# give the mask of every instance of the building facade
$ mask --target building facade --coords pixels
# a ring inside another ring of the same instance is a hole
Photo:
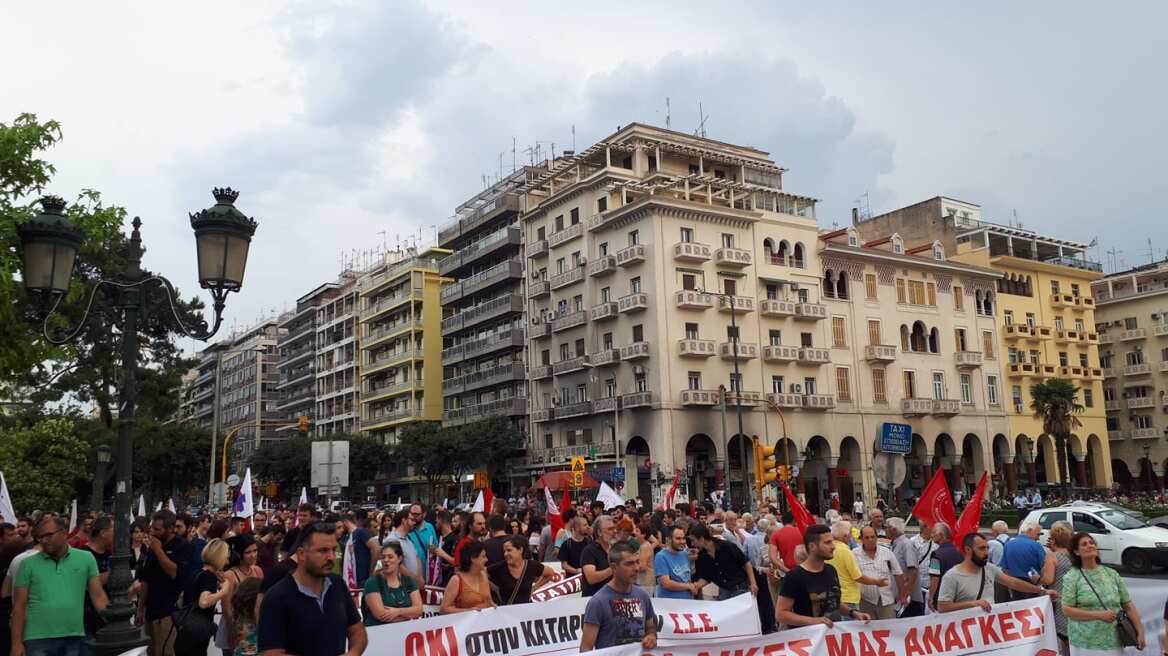
[[[1102,366],[1105,376],[1103,394],[1106,409],[1112,459],[1111,463],[1114,480],[1123,489],[1162,490],[1168,458],[1168,447],[1164,444],[1168,435],[1168,390],[1168,260],[1109,275],[1091,284],[1096,304],[1095,325],[1099,335]]]
[[[863,240],[898,233],[907,243],[938,242],[954,260],[994,270],[1002,274],[994,290],[980,290],[974,297],[975,308],[988,309],[1000,322],[998,352],[1002,354],[1009,433],[992,441],[993,461],[1013,464],[1017,486],[1055,485],[1062,482],[1054,438],[1043,433],[1042,423],[1031,411],[1030,387],[1048,378],[1065,378],[1080,388],[1079,400],[1085,410],[1078,417],[1082,425],[1069,437],[1066,459],[1068,484],[1088,488],[1109,488],[1112,482],[1099,350],[1090,284],[1101,277],[1101,265],[1086,259],[1086,244],[1044,235],[1026,229],[983,221],[978,205],[943,197],[936,198],[854,223]]]
[[[279,400],[279,354],[278,345],[281,332],[278,320],[273,319],[261,323],[237,336],[221,354],[219,397],[219,434],[222,441],[230,431],[236,432],[229,446],[233,455],[231,463],[248,462],[256,450],[265,442],[281,439],[276,429],[286,423],[278,408]],[[229,465],[228,472],[239,469]]]
[[[360,362],[359,369],[361,417],[360,430],[391,444],[406,424],[421,420],[439,421],[442,417],[442,343],[440,331],[442,312],[440,301],[441,286],[446,280],[439,275],[438,261],[450,254],[447,250],[434,248],[418,253],[411,250],[387,254],[382,264],[367,271],[357,281],[361,330],[359,337]]]
[[[315,376],[316,394],[316,407],[309,431],[316,436],[325,436],[357,433],[359,424],[359,387],[358,350],[359,300],[357,288],[357,275],[351,271],[344,271],[335,282],[327,283],[321,291],[315,320],[316,360]]]
[[[278,324],[280,331],[277,347],[279,358],[278,365],[279,381],[277,385],[278,399],[276,409],[283,423],[274,429],[285,437],[297,434],[300,417],[305,417],[311,423],[315,410],[315,362],[316,344],[315,335],[316,303],[319,289],[314,291],[296,301],[296,309],[281,316]]]
[[[519,222],[520,190],[528,175],[528,169],[522,169],[460,205],[453,219],[438,230],[439,245],[452,252],[439,263],[439,274],[457,281],[444,287],[441,294],[443,316],[441,330],[444,347],[441,353],[443,410],[442,418],[445,425],[459,425],[493,416],[509,416],[521,430],[526,430],[527,399],[524,348],[526,317],[525,289],[523,275],[523,237]]]

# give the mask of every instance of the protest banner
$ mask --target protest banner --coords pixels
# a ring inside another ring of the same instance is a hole
[[[992,653],[996,656],[1059,656],[1051,604],[1047,596],[1034,599],[994,605],[989,613],[979,608],[929,616],[868,622],[840,622],[830,629],[823,625],[799,628],[761,636],[725,640],[703,635],[699,641],[668,644],[661,643],[657,649],[645,650],[639,645],[625,645],[592,652],[598,656],[718,656],[969,656]],[[419,651],[407,656],[435,656],[435,651]],[[470,651],[460,651],[446,656],[465,656]]]
[[[371,655],[436,656],[529,656],[561,653],[565,654],[578,652],[583,614],[588,598],[570,597],[539,603],[521,604],[449,615],[440,615],[407,622],[368,628],[369,644],[366,653]],[[697,642],[708,644],[761,634],[755,600],[751,595],[742,595],[729,600],[718,602],[662,599],[653,600],[660,627],[659,643],[664,646]]]

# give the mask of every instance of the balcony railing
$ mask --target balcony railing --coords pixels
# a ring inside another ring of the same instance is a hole
[[[1155,401],[1154,397],[1134,397],[1126,399],[1126,405],[1128,409],[1138,409],[1151,408],[1155,407]]]
[[[443,414],[443,420],[457,424],[493,416],[514,416],[527,414],[527,399],[523,397],[508,397],[478,404],[445,410]]]
[[[584,356],[580,356],[561,361],[553,364],[553,375],[559,375],[571,373],[585,369],[587,360]]]
[[[1130,431],[1130,436],[1132,440],[1151,439],[1159,439],[1160,433],[1158,429],[1154,427],[1150,427],[1146,428],[1135,428]]]
[[[1024,324],[1012,323],[1004,326],[1003,334],[1006,339],[1010,339],[1031,338],[1035,336],[1035,331],[1031,326]]]
[[[1064,256],[1056,256],[1041,260],[1045,263],[1061,266],[1065,266],[1085,270],[1102,273],[1103,271],[1102,264],[1081,258],[1076,258]]]
[[[534,299],[549,295],[551,290],[549,280],[539,280],[530,282],[528,286],[528,294],[529,298]]]
[[[594,259],[587,264],[587,275],[591,277],[600,277],[615,272],[617,264],[615,255],[604,255]]]
[[[679,356],[684,357],[696,357],[705,358],[713,356],[716,353],[715,344],[712,340],[692,339],[681,339],[679,342]]]
[[[734,312],[753,312],[755,308],[755,298],[744,296],[731,296],[719,295],[717,298],[717,304],[720,311],[730,312],[732,308],[731,299],[732,299]]]
[[[796,304],[791,301],[772,299],[764,299],[759,301],[760,315],[770,317],[790,317],[796,315]]]
[[[932,413],[933,403],[932,399],[912,398],[907,398],[901,400],[901,411],[904,416],[922,416]]]
[[[743,360],[758,358],[758,345],[753,343],[736,342],[724,342],[719,344],[719,354],[722,359],[734,359]]]
[[[804,409],[814,410],[828,410],[834,408],[836,400],[834,396],[826,394],[807,394],[802,397]]]
[[[552,365],[543,365],[531,367],[531,378],[534,380],[538,380],[552,377],[553,373]]]
[[[871,344],[864,347],[864,355],[866,361],[873,362],[891,362],[895,360],[897,351],[895,345],[889,345]]]
[[[750,251],[742,249],[729,247],[722,247],[714,251],[714,261],[716,265],[724,266],[739,267],[749,266],[752,262],[752,255]]]
[[[582,236],[584,227],[584,223],[579,223],[569,226],[557,232],[550,234],[547,239],[549,247],[553,248],[572,240]]]
[[[555,416],[556,420],[592,414],[593,410],[593,403],[590,401],[584,401],[560,406],[555,409]]]
[[[983,355],[981,352],[969,351],[957,351],[954,356],[956,366],[960,369],[971,369],[983,366]]]
[[[827,311],[826,305],[813,303],[798,303],[796,306],[796,313],[795,318],[803,320],[810,320],[814,321],[826,319]]]
[[[528,258],[539,258],[547,255],[549,251],[549,247],[548,240],[542,238],[527,245],[525,253]]]
[[[576,267],[550,277],[550,286],[551,290],[556,290],[582,281],[585,275],[585,271],[583,267]]]
[[[598,413],[607,412],[611,412],[619,409],[620,403],[620,396],[612,396],[594,400],[592,403],[593,407],[593,412]]]
[[[932,402],[931,414],[938,416],[953,416],[959,414],[961,410],[961,404],[959,400],[940,399],[942,400],[933,399]]]
[[[770,362],[792,362],[798,360],[799,356],[799,347],[783,345],[768,345],[763,345],[763,360]]]
[[[618,300],[619,312],[623,313],[640,311],[648,308],[648,294],[644,292],[636,292],[622,297]]]
[[[802,363],[808,363],[817,365],[830,362],[830,352],[828,349],[805,347],[800,348],[798,361]]]
[[[729,388],[726,393],[726,400],[727,406],[734,407],[740,403],[742,407],[754,408],[763,402],[763,396],[761,392],[744,390],[739,392]]]
[[[613,301],[603,302],[590,308],[589,315],[591,321],[600,321],[617,318],[618,312],[618,303]]]
[[[617,266],[625,267],[644,262],[647,256],[647,248],[645,244],[635,244],[619,251],[615,254]]]
[[[801,394],[789,393],[769,393],[765,396],[769,402],[780,408],[787,409],[795,409],[803,407],[803,397]]]
[[[709,245],[695,242],[679,242],[673,246],[673,258],[681,261],[704,262],[712,259],[712,250]]]
[[[529,324],[527,331],[528,337],[531,339],[550,337],[551,333],[551,323],[543,320],[533,324]]]
[[[522,312],[524,308],[524,302],[518,294],[506,294],[463,310],[443,320],[441,324],[441,329],[444,334],[465,328],[508,312]]]
[[[621,400],[621,404],[623,408],[627,409],[639,407],[646,407],[651,405],[653,401],[652,391],[642,391],[640,392],[635,392],[623,395]]]
[[[1147,328],[1136,328],[1134,329],[1124,330],[1117,335],[1119,341],[1131,341],[1145,339],[1147,336]]]
[[[599,351],[588,355],[588,363],[595,367],[601,367],[619,364],[620,360],[620,351],[614,348]]]
[[[640,341],[629,344],[620,348],[621,356],[622,360],[636,360],[646,358],[650,355],[649,343],[645,341]]]
[[[675,293],[675,298],[676,306],[681,309],[691,309],[704,310],[713,306],[713,297],[711,294],[689,290],[683,290]]]
[[[1152,332],[1154,336],[1168,336],[1168,323],[1163,323],[1161,324],[1156,324],[1152,326]]]
[[[687,389],[680,392],[679,397],[681,405],[702,406],[713,406],[719,404],[719,392],[716,390],[699,390]]]
[[[582,309],[578,311],[569,313],[561,317],[556,318],[552,323],[552,332],[555,333],[575,327],[586,324],[588,313]]]
[[[1127,365],[1124,368],[1124,376],[1134,376],[1150,374],[1152,370],[1150,364],[1146,363],[1139,364]]]

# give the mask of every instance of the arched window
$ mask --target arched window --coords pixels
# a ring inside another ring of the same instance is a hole
[[[910,352],[911,350],[910,335],[908,327],[903,324],[900,327],[901,348],[902,352]]]
[[[801,242],[797,242],[794,246],[793,251],[793,256],[794,260],[792,264],[795,268],[805,268],[804,251],[804,247]]]
[[[773,264],[774,248],[774,242],[770,238],[766,238],[763,243],[765,256],[768,262]]]
[[[858,231],[854,228],[849,228],[847,232],[847,242],[849,246],[854,247],[859,247],[859,240]]]
[[[914,322],[910,336],[910,343],[911,351],[916,352],[928,352],[928,334],[924,323],[920,321]]]
[[[823,294],[825,298],[836,298],[834,279],[833,271],[831,269],[827,269],[824,274],[823,289]]]
[[[777,253],[775,255],[777,260],[775,264],[783,266],[788,266],[788,258],[790,255],[790,248],[789,243],[785,240],[781,240],[779,244]]]
[[[929,342],[928,344],[930,353],[939,353],[939,330],[935,327],[931,329],[929,336]]]
[[[941,261],[945,261],[945,254],[943,245],[939,241],[935,241],[933,247],[933,256],[935,260]]]
[[[841,299],[848,299],[848,284],[846,271],[841,271],[839,274],[836,289],[837,297]]]
[[[983,292],[979,289],[975,291],[975,312],[978,314],[982,314]]]
[[[983,314],[988,316],[994,314],[993,307],[993,300],[991,292],[986,292],[983,302]]]

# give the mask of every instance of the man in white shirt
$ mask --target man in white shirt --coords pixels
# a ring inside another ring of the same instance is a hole
[[[891,550],[878,544],[876,532],[871,526],[866,526],[861,529],[860,536],[861,546],[853,550],[857,563],[862,574],[871,579],[888,579],[891,575],[897,582],[896,590],[905,591],[903,571]],[[907,595],[902,593],[899,600],[894,597],[892,586],[881,586],[861,584],[861,593],[860,610],[875,619],[894,619],[896,604],[907,605]]]
[[[857,495],[853,505],[853,517],[858,523],[864,516],[864,504],[861,496]]]
[[[915,548],[917,553],[918,581],[922,590],[921,600],[927,600],[931,581],[927,573],[932,556],[937,546],[932,539],[932,525],[922,522],[920,526],[920,532],[909,540]],[[923,614],[929,614],[928,604],[924,603]]]
[[[1018,517],[1018,523],[1020,524],[1025,520],[1028,513],[1028,499],[1020,488],[1013,500],[1013,504],[1016,510]]]

